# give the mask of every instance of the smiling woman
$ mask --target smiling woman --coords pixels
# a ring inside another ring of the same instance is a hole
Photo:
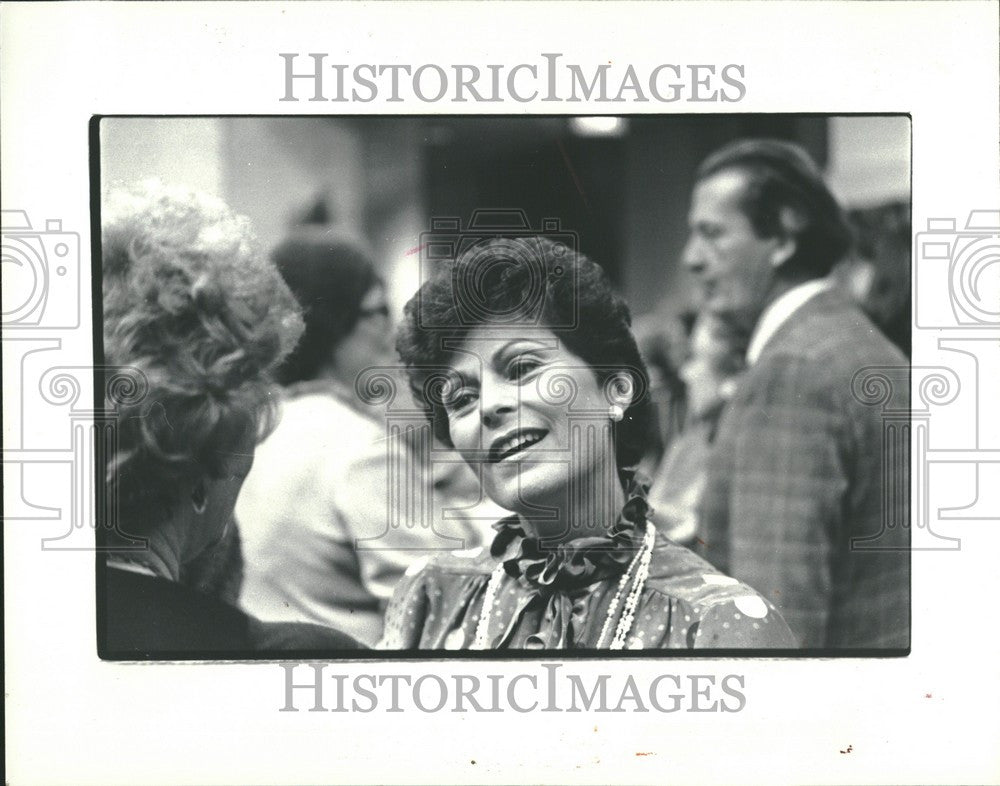
[[[490,548],[440,555],[410,567],[387,612],[382,648],[393,649],[794,648],[796,643],[775,609],[748,586],[721,574],[694,554],[657,534],[642,482],[632,472],[655,430],[655,413],[646,392],[646,372],[631,332],[628,308],[612,291],[602,269],[588,258],[544,238],[490,239],[471,247],[456,261],[443,265],[408,304],[398,344],[416,399],[423,404],[437,436],[454,447],[481,477],[487,495],[514,514],[493,525],[497,533]]]
[[[443,401],[451,441],[468,463],[481,466],[483,485],[490,498],[508,510],[523,510],[539,534],[552,541],[565,540],[582,529],[603,528],[608,513],[620,508],[621,486],[616,480],[609,409],[615,405],[623,415],[627,401],[610,405],[592,368],[577,355],[565,348],[550,329],[523,325],[512,338],[508,331],[494,336],[483,326],[471,330],[453,361],[454,385],[446,386]],[[592,492],[595,503],[604,494],[614,510],[596,511],[590,506],[571,506],[564,497],[572,482],[580,493]],[[583,513],[597,512],[596,520],[582,519]],[[623,374],[622,387],[627,390],[631,384]],[[591,449],[581,449],[588,439]]]

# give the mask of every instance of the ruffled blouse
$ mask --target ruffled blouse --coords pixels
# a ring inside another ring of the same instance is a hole
[[[504,569],[494,595],[486,638],[489,649],[592,649],[608,647],[625,605],[621,597],[609,622],[607,613],[619,591],[620,579],[642,545],[649,515],[642,487],[632,483],[623,510],[606,535],[581,537],[549,548],[527,533],[516,515],[494,524],[497,534],[491,547],[441,554],[413,563],[398,586],[386,614],[381,649],[461,650],[472,648],[491,576],[499,561]],[[636,606],[633,623],[625,644],[626,649],[705,648],[790,649],[799,646],[776,609],[753,589],[720,572],[692,552],[657,533],[646,580]]]

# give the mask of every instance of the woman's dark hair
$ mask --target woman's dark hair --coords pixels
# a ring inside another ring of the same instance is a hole
[[[130,532],[147,532],[169,516],[183,498],[185,488],[203,478],[226,476],[231,456],[265,434],[273,422],[273,371],[292,348],[303,329],[298,306],[270,261],[260,252],[246,217],[238,216],[216,198],[153,183],[138,190],[113,192],[105,202],[102,232],[104,351],[106,363],[120,369],[107,380],[108,407],[117,414],[117,444],[106,465],[108,487]]]
[[[282,277],[303,309],[305,329],[302,339],[278,372],[279,381],[285,385],[314,379],[340,342],[352,333],[359,319],[362,299],[370,290],[385,285],[376,272],[370,257],[361,244],[350,237],[319,228],[302,228],[272,251],[272,257]]]
[[[817,278],[827,275],[835,264],[847,254],[853,242],[853,234],[844,212],[826,185],[819,169],[803,149],[789,142],[767,139],[752,139],[733,142],[710,155],[699,167],[696,177],[699,181],[723,171],[735,170],[746,174],[746,184],[741,207],[759,237],[765,238],[778,236],[793,237],[797,242],[795,254],[781,267],[786,274],[800,278]]]
[[[616,459],[620,471],[634,467],[648,450],[657,430],[655,407],[648,394],[648,375],[631,330],[631,316],[625,302],[614,293],[603,269],[589,258],[545,237],[493,238],[472,246],[455,261],[444,262],[406,305],[396,347],[406,367],[414,397],[430,418],[436,436],[451,446],[447,416],[435,386],[455,350],[473,327],[498,327],[510,331],[524,325],[551,329],[568,350],[591,366],[610,403],[623,371],[630,379],[634,396],[621,422],[615,424]]]

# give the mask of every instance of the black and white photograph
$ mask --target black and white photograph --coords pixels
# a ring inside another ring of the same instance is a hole
[[[94,130],[100,151],[104,357],[115,450],[106,456],[105,499],[118,520],[108,529],[99,634],[107,657],[274,655],[289,650],[329,653],[494,650],[516,651],[705,650],[906,654],[909,644],[908,421],[887,415],[869,387],[890,377],[896,410],[907,408],[910,321],[910,119],[900,115],[600,116],[538,117],[100,118]]]
[[[229,784],[1000,784],[1000,631],[989,614],[1000,584],[1000,263],[1000,7],[989,0],[400,1],[37,3],[0,1],[0,155],[2,279],[5,782],[19,786],[225,786]]]

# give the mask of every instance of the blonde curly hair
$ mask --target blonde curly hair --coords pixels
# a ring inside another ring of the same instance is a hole
[[[224,476],[229,455],[265,435],[273,422],[272,374],[303,332],[299,307],[274,266],[259,249],[247,219],[234,213],[217,198],[151,182],[138,189],[113,192],[103,206],[102,247],[104,354],[108,365],[129,367],[142,379],[145,395],[126,400],[107,400],[108,407],[118,413],[118,441],[106,464],[108,488],[116,494],[121,518],[132,532],[140,532],[169,517],[188,486],[200,478]]]

